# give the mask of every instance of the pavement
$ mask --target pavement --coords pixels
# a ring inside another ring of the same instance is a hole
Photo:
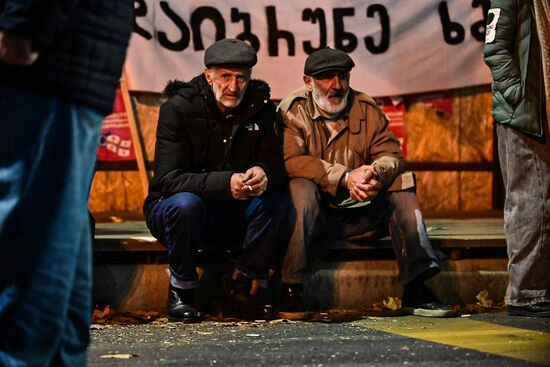
[[[146,324],[132,325],[92,325],[92,341],[89,351],[88,366],[385,366],[493,366],[497,367],[518,366],[550,366],[550,318],[534,318],[510,316],[503,312],[498,313],[464,314],[459,317],[444,319],[433,319],[414,316],[354,316],[341,313],[335,317],[325,314],[309,322],[281,320],[266,322],[241,322],[237,320],[207,321],[197,324],[169,323],[162,318]]]
[[[333,242],[321,245],[327,250],[311,268],[305,283],[305,300],[311,310],[333,310],[328,312],[317,312],[311,320],[298,322],[280,319],[268,322],[244,322],[214,316],[199,324],[168,323],[165,318],[151,319],[164,314],[168,280],[165,249],[150,236],[142,221],[98,224],[94,249],[94,301],[104,315],[92,327],[92,341],[89,351],[89,366],[393,366],[474,366],[478,367],[535,366],[550,366],[550,320],[510,316],[501,311],[507,281],[506,264],[506,251],[501,218],[426,220],[428,234],[435,247],[440,249],[449,257],[442,265],[442,272],[427,283],[442,300],[461,309],[459,318],[433,319],[411,316],[399,316],[396,311],[379,311],[402,294],[397,267],[389,237],[372,244],[343,243]],[[199,256],[203,276],[197,291],[197,302],[202,303],[199,308],[213,315],[218,311],[220,292],[220,277],[231,273],[235,256],[231,251],[220,254],[207,247]],[[106,305],[116,312],[112,319]],[[121,325],[138,320],[141,324]]]

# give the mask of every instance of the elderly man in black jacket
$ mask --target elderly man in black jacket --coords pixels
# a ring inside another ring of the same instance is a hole
[[[265,82],[251,79],[252,67],[258,62],[255,50],[244,42],[234,39],[224,39],[213,44],[206,50],[204,58],[206,68],[203,73],[186,83],[176,81],[169,84],[165,90],[170,97],[161,107],[160,111],[155,152],[155,173],[144,208],[147,224],[152,234],[167,247],[169,256],[170,282],[167,310],[169,319],[176,321],[195,322],[200,320],[200,315],[194,305],[193,289],[199,284],[195,258],[199,244],[206,239],[226,239],[239,235],[243,238],[242,251],[229,284],[233,300],[239,303],[230,314],[245,318],[270,318],[273,312],[254,297],[251,285],[254,279],[260,287],[267,287],[270,268],[274,267],[279,251],[278,234],[289,203],[285,191],[284,168],[280,144],[275,133],[275,106],[270,99],[269,88]]]

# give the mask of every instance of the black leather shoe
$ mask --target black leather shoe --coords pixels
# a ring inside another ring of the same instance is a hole
[[[168,295],[167,307],[168,321],[175,322],[196,323],[201,321],[200,313],[192,306],[193,302],[193,290],[188,290],[178,289],[170,285]]]
[[[407,286],[406,285],[403,295],[401,313],[407,315],[413,315],[438,318],[455,316],[455,313],[449,305],[442,303],[428,287],[423,283]]]
[[[302,284],[292,284],[282,283],[280,309],[277,317],[290,320],[303,320],[309,318],[312,314],[306,310],[303,298],[303,288]]]
[[[515,306],[507,305],[506,310],[509,315],[515,315],[535,317],[550,317],[550,302],[544,302],[530,305],[520,306]]]
[[[224,278],[224,284],[225,296],[223,308],[223,315],[227,317],[233,317],[245,320],[271,320],[275,318],[275,313],[272,305],[263,303],[258,295],[254,295],[250,294],[252,280],[239,275],[238,279],[234,280],[230,278]]]

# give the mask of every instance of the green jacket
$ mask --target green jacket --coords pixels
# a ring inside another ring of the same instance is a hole
[[[540,48],[532,7],[531,0],[493,0],[489,13],[484,50],[484,61],[490,67],[493,79],[492,89],[493,93],[493,114],[495,122],[509,125],[523,132],[534,136],[541,137],[543,133],[541,120],[544,89]]]

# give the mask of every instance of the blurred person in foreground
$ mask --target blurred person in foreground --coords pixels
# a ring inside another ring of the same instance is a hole
[[[248,319],[269,319],[274,317],[271,305],[263,303],[257,291],[261,288],[267,288],[271,269],[276,268],[280,250],[279,232],[288,206],[288,199],[281,144],[275,133],[276,109],[270,98],[270,88],[264,81],[252,79],[252,69],[257,61],[256,51],[245,42],[235,39],[223,39],[207,47],[204,56],[205,70],[188,82],[174,81],[169,83],[165,91],[169,98],[160,108],[155,150],[155,174],[143,209],[150,232],[168,248],[170,276],[167,310],[169,321],[201,322],[201,314],[195,304],[195,289],[199,283],[196,256],[202,242],[212,240],[222,245],[224,241],[239,240],[242,244],[242,252],[237,260],[233,275],[227,279],[227,296],[223,311],[224,315]]]
[[[88,0],[57,1],[2,0],[0,4],[0,171],[0,366],[85,366],[91,316],[91,240],[87,207],[87,201],[102,118],[111,111],[132,26],[133,2],[126,1]]]
[[[505,188],[504,219],[509,261],[508,266],[509,280],[505,300],[507,312],[512,315],[549,317],[550,313],[550,145],[549,129],[550,101],[550,2],[546,0],[493,0],[489,11],[484,50],[484,58],[492,73],[493,115],[496,126],[499,159]]]
[[[287,96],[280,104],[279,110],[284,123],[284,158],[289,177],[293,212],[291,224],[292,233],[282,266],[282,291],[280,317],[299,319],[309,316],[303,300],[303,285],[308,265],[308,255],[315,237],[321,236],[336,239],[353,239],[359,237],[376,237],[389,232],[397,259],[400,279],[404,286],[402,305],[404,313],[432,317],[445,317],[453,315],[451,308],[440,301],[423,282],[439,273],[439,254],[431,247],[415,193],[415,183],[412,173],[403,173],[405,164],[399,142],[389,129],[387,117],[371,97],[350,87],[350,72],[355,64],[347,54],[337,49],[326,48],[314,52],[306,59],[303,79],[305,86]]]

